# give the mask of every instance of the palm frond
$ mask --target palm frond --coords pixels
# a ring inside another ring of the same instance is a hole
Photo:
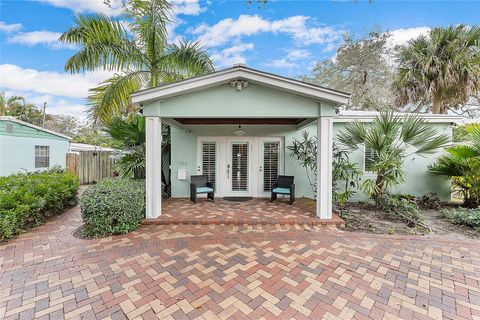
[[[362,122],[356,121],[348,124],[344,129],[345,130],[340,130],[336,137],[337,141],[352,150],[356,150],[359,149],[360,145],[364,143],[367,132],[368,125]]]
[[[126,68],[132,68],[137,69],[144,63],[142,52],[137,49],[121,21],[107,16],[103,14],[94,14],[90,15],[75,15],[75,25],[60,36],[60,41],[71,44],[79,45],[81,47],[79,51],[68,60],[65,66],[65,71],[77,72],[100,69],[120,71]]]
[[[119,116],[125,113],[130,108],[129,103],[129,98],[131,93],[139,90],[145,86],[148,82],[149,76],[148,72],[144,71],[138,71],[125,74],[117,75],[107,80],[98,86],[90,90],[89,102],[90,106],[89,112],[92,119],[95,120],[100,120],[104,123],[108,123],[113,116]]]
[[[167,47],[165,55],[161,58],[162,72],[169,74],[173,74],[177,76],[178,80],[209,73],[214,71],[214,67],[213,63],[205,49],[199,46],[199,43],[189,42],[181,42],[178,44],[172,44]]]

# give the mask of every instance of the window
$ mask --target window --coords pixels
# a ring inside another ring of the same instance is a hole
[[[7,123],[6,126],[6,132],[9,133],[13,133],[13,124],[11,123]]]
[[[49,146],[35,146],[35,168],[45,168],[49,167],[49,159],[50,157]]]
[[[378,155],[375,150],[369,147],[365,147],[364,158],[364,171],[367,172],[372,172],[372,170],[371,168],[374,162],[378,159]]]
[[[264,142],[263,153],[263,167],[264,177],[263,175],[264,183],[264,191],[271,191],[272,184],[277,182],[278,178],[279,170],[279,156],[280,142]]]
[[[202,170],[203,174],[207,176],[207,181],[215,184],[216,180],[216,146],[215,142],[202,142]]]

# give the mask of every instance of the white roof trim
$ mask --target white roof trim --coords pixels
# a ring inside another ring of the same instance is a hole
[[[110,152],[118,152],[121,151],[113,148],[112,148],[97,146],[89,144],[77,143],[70,143],[70,151],[96,151],[103,152],[101,151]]]
[[[351,122],[355,121],[366,122],[371,122],[376,116],[380,114],[379,112],[367,111],[342,111],[334,117],[334,122]],[[433,114],[429,114],[418,113],[414,114],[421,118],[427,122],[434,123],[453,123],[455,124],[460,123],[465,119],[461,116],[455,115]],[[412,113],[395,112],[394,114],[399,116],[403,116],[412,115]]]
[[[312,84],[260,71],[242,66],[235,66],[235,67],[219,71],[209,74],[145,90],[134,93],[130,96],[133,104],[142,104],[161,99],[165,99],[184,94],[203,90],[204,89],[228,83],[233,80],[240,79],[244,79],[254,84],[259,84],[279,89],[283,91],[312,99],[328,101],[336,105],[342,105],[347,103],[350,95],[347,93],[325,88]]]
[[[10,116],[0,116],[0,121],[8,121],[12,122],[26,126],[54,135],[64,138],[68,140],[69,140],[73,139],[67,136],[45,128],[37,126],[27,122],[22,121]]]

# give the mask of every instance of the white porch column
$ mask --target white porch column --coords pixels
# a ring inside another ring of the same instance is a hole
[[[161,152],[162,136],[161,121],[160,117],[148,116],[146,118],[146,219],[152,219],[157,218],[161,213],[162,189],[162,178],[161,180],[162,172],[162,163]]]
[[[316,215],[321,219],[332,219],[332,158],[333,136],[333,116],[320,116],[317,120],[317,188]]]

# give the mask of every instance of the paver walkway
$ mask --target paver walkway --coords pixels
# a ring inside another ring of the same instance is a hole
[[[343,232],[323,226],[293,226],[267,225],[250,226],[196,225],[143,226],[137,233],[98,240],[79,240],[70,235],[81,223],[79,212],[76,208],[0,247],[0,318],[5,319],[69,319],[122,318],[142,319],[313,319],[360,319],[429,318],[472,319],[480,317],[480,256],[478,242],[454,242],[413,237],[373,236]]]

